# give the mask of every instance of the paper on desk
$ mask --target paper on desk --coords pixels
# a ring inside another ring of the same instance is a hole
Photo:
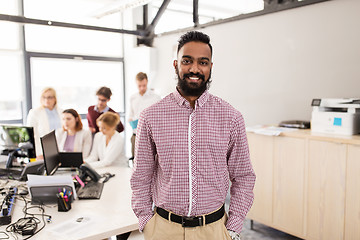
[[[51,239],[81,239],[85,236],[89,236],[89,229],[93,229],[100,224],[107,221],[106,219],[100,216],[85,215],[85,216],[72,217],[65,221],[55,224],[43,230],[47,232],[47,236],[50,237],[51,235]]]
[[[278,136],[283,132],[299,131],[295,128],[288,128],[282,127],[270,126],[256,125],[258,126],[248,127],[246,129],[247,132],[252,132],[258,134],[273,136]]]
[[[27,176],[28,179],[27,184],[28,188],[32,187],[47,186],[61,186],[63,185],[72,187],[74,196],[75,200],[77,197],[73,180],[72,176],[70,174],[66,175],[50,176],[45,176],[29,174]]]

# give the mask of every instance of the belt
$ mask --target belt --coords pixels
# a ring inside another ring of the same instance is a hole
[[[162,208],[156,207],[156,212],[162,217],[167,220],[169,220],[169,213],[170,215],[170,221],[178,223],[182,225],[182,227],[192,227],[203,226],[205,222],[205,224],[209,224],[214,222],[217,221],[223,217],[225,212],[224,205],[220,208],[220,209],[212,213],[207,215],[190,217],[184,216],[180,216],[170,212]],[[205,216],[205,220],[204,222],[204,218]]]

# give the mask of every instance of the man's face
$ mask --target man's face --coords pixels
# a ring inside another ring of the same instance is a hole
[[[102,95],[97,95],[98,100],[97,107],[100,109],[104,109],[107,107],[107,103],[111,100]]]
[[[146,92],[147,88],[147,86],[148,80],[146,79],[142,79],[144,80],[136,80],[137,85],[140,95],[142,95]]]
[[[207,84],[211,76],[211,70],[212,66],[211,57],[211,52],[210,48],[207,43],[197,42],[188,42],[181,48],[178,54],[178,59],[174,61],[174,65],[176,73],[178,76],[178,85],[180,92],[186,96],[200,96],[207,88]]]

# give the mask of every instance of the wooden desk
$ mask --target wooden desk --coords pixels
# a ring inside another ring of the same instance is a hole
[[[97,240],[106,238],[123,233],[136,230],[138,229],[138,221],[131,208],[131,191],[130,184],[131,168],[111,167],[98,170],[99,174],[107,172],[113,173],[116,175],[105,183],[101,198],[98,200],[75,200],[72,204],[72,209],[67,212],[57,212],[57,206],[45,207],[45,213],[52,216],[52,223],[46,225],[46,227],[31,239],[49,240],[64,239],[76,239]],[[12,216],[13,222],[24,216],[22,209],[25,203],[20,200],[16,200],[15,205],[15,210]],[[80,223],[75,220],[79,218],[84,218],[83,222]],[[6,226],[2,226],[0,230],[4,230]],[[70,232],[71,228],[77,229]],[[22,236],[17,236],[22,240]],[[42,225],[40,223],[39,229]]]

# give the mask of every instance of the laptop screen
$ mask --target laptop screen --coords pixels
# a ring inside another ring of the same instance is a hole
[[[53,130],[53,131],[47,134],[40,138],[43,152],[45,169],[47,175],[53,175],[56,171],[60,164],[60,157],[59,153],[55,134],[55,130]]]

